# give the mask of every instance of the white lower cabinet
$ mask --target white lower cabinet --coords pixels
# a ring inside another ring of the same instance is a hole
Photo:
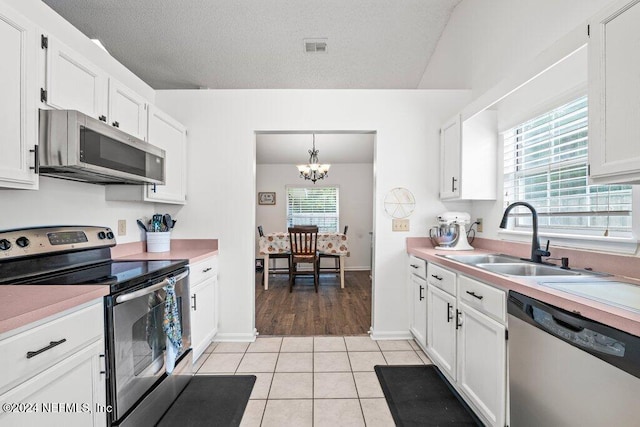
[[[0,384],[0,390],[6,390],[0,397],[0,403],[3,409],[0,413],[0,426],[32,425],[97,426],[106,426],[106,395],[104,348],[103,304],[97,303],[0,341],[4,353],[7,373]]]
[[[506,328],[504,323],[506,295],[503,291],[478,281],[434,265],[429,264],[428,305],[428,320],[427,353],[432,360],[449,379],[452,384],[486,424],[492,426],[504,426],[506,421]]]
[[[428,288],[428,307],[427,311],[428,315],[428,348],[433,361],[455,381],[456,378],[456,300],[454,296],[450,295],[434,286],[430,285]]]
[[[204,352],[210,344],[217,332],[218,326],[218,292],[217,269],[217,257],[210,257],[200,262],[190,265],[190,277],[191,337],[194,363]]]
[[[458,358],[457,370],[458,368],[457,382],[465,394],[482,413],[492,426],[505,426],[506,390],[506,351],[505,326],[461,302],[459,306],[460,325],[457,336]]]
[[[424,348],[427,346],[427,281],[425,280],[426,272],[426,261],[413,256],[409,257],[409,294],[411,297],[411,323],[410,330],[418,344]]]

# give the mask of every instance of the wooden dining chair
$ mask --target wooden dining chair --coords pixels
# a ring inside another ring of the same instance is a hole
[[[270,253],[269,256],[270,263],[272,264],[272,267],[267,269],[271,273],[288,273],[289,269],[289,265],[290,252],[284,252],[280,253]],[[287,266],[280,269],[277,268],[277,259],[287,259]],[[264,237],[263,227],[261,225],[257,227],[258,231],[260,237]],[[264,278],[265,270],[269,267],[265,265],[262,272],[262,285],[264,285]],[[270,261],[273,260],[273,262]]]
[[[318,293],[319,275],[319,258],[317,248],[317,240],[318,226],[299,226],[297,227],[289,227],[288,229],[290,240],[290,245],[291,251],[289,269],[289,282],[290,292],[292,292],[296,276],[303,275],[313,275],[314,281],[315,292]],[[298,270],[298,264],[311,264],[313,268],[311,272]]]
[[[320,270],[330,270],[331,272],[335,272],[339,274],[340,271],[341,257],[340,255],[325,253],[320,253],[320,266],[322,259],[334,259],[334,267],[320,267]],[[343,234],[346,235],[349,227],[347,224],[344,228]]]

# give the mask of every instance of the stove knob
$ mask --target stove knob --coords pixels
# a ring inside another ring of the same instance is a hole
[[[107,238],[110,239],[114,239],[115,236],[114,235],[110,230],[108,233],[107,231]]]
[[[23,248],[28,246],[30,243],[29,239],[26,237],[23,236],[16,239],[16,243],[19,247]]]
[[[11,248],[11,244],[9,240],[5,239],[1,239],[0,242],[0,250],[5,251]]]
[[[106,236],[105,232],[101,231],[99,232],[98,233],[98,237],[101,241],[102,240],[106,238]]]

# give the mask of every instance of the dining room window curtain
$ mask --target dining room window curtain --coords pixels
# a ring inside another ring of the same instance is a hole
[[[335,186],[317,187],[297,187],[291,186],[287,188],[287,227],[302,225],[317,225],[320,232],[338,232],[339,228],[339,188]]]
[[[533,205],[539,213],[539,227],[567,234],[609,236],[611,231],[620,234],[631,233],[632,194],[630,185],[588,185],[588,108],[587,95],[581,97],[516,126],[504,132],[504,208],[514,201],[526,201]],[[516,227],[531,228],[531,217],[527,210],[515,210]]]

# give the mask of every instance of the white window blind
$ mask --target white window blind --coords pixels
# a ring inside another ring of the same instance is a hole
[[[339,191],[338,187],[287,187],[287,226],[290,227],[300,225],[317,225],[320,232],[337,232],[339,228]]]
[[[588,185],[588,108],[587,97],[583,96],[504,132],[504,206],[516,201],[526,201],[533,205],[539,213],[539,226],[569,234],[591,234],[608,236],[611,231],[626,233],[631,231],[631,212],[632,206],[631,185]],[[516,213],[516,226],[531,227],[531,216],[523,210],[521,214]]]

